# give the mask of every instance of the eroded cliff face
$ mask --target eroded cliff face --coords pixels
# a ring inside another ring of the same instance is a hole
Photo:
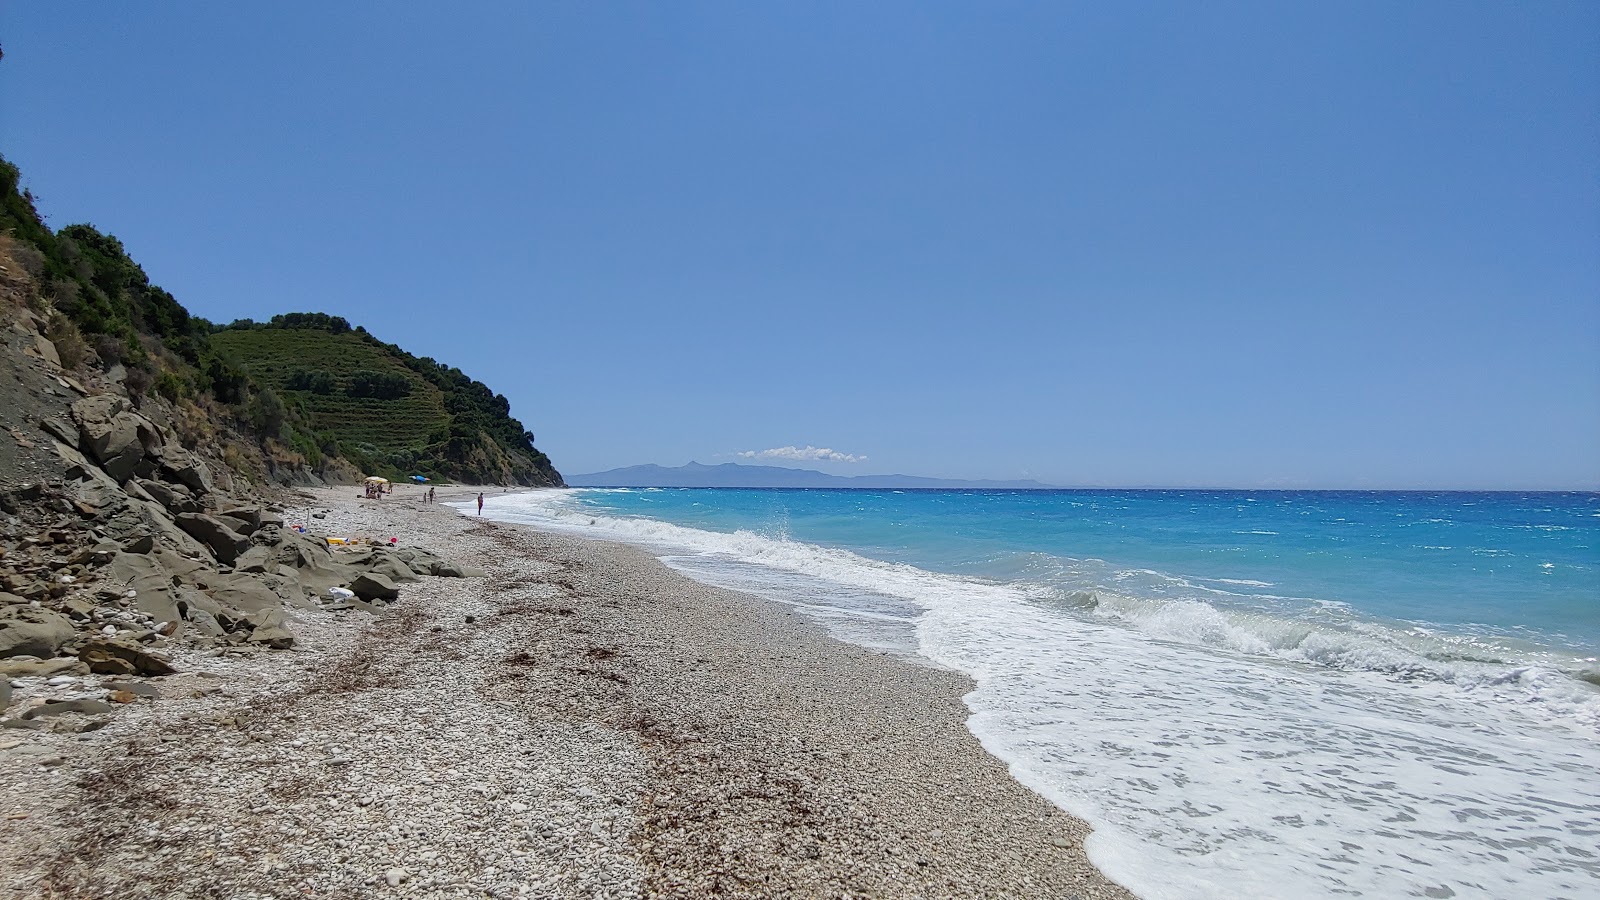
[[[50,311],[12,241],[0,242],[0,602],[0,707],[7,727],[87,729],[112,708],[97,701],[81,708],[10,707],[11,679],[81,675],[161,677],[174,671],[164,652],[180,644],[282,649],[295,642],[288,611],[297,607],[381,609],[398,598],[403,585],[426,576],[462,576],[464,570],[420,548],[337,548],[286,523],[268,460],[224,457],[251,443],[222,422],[188,423],[183,409],[155,396],[131,391],[119,366],[68,368],[50,334]]]

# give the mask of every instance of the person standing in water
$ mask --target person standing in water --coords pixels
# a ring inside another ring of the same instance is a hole
[[[478,514],[481,516],[484,503],[484,495],[481,491],[477,498]]]

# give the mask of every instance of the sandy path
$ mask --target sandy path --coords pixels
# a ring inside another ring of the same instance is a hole
[[[0,896],[255,897],[482,896],[1128,897],[1089,865],[1080,849],[1084,826],[1018,785],[965,729],[967,679],[841,643],[778,605],[688,581],[637,550],[477,520],[404,498],[365,503],[338,489],[319,496],[328,531],[401,538],[487,570],[485,579],[424,579],[387,615],[303,612],[297,651],[182,658],[164,699],[141,702],[88,735],[33,735],[0,754],[0,802],[10,818],[0,818]]]

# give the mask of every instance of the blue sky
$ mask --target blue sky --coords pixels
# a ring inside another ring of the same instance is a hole
[[[504,393],[562,471],[578,473],[643,462],[736,461],[740,452],[815,447],[856,459],[815,462],[826,471],[1038,479],[1068,485],[1567,488],[1600,486],[1600,5],[1589,3],[1090,4],[1086,3],[660,4],[9,4],[0,16],[0,152],[19,164],[53,226],[88,220],[121,237],[156,282],[213,321],[309,309],[341,314],[405,348],[455,364]]]

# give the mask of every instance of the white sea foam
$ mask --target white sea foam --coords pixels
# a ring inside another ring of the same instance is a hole
[[[1131,590],[1178,591],[1186,580],[1139,570],[1119,570],[1118,591],[1066,591],[1046,585],[1003,584],[941,575],[822,547],[742,532],[724,535],[645,519],[599,516],[578,506],[572,493],[548,492],[508,498],[491,515],[645,545],[695,577],[755,592],[808,610],[852,640],[886,636],[975,678],[970,728],[1024,783],[1096,827],[1087,848],[1096,865],[1146,898],[1325,896],[1579,897],[1600,894],[1600,800],[1592,786],[1600,764],[1600,704],[1594,691],[1551,666],[1505,655],[1516,648],[1428,628],[1399,629],[1353,619],[1340,604],[1305,604],[1311,621]],[[1062,566],[1093,569],[1095,561],[1065,561]]]

